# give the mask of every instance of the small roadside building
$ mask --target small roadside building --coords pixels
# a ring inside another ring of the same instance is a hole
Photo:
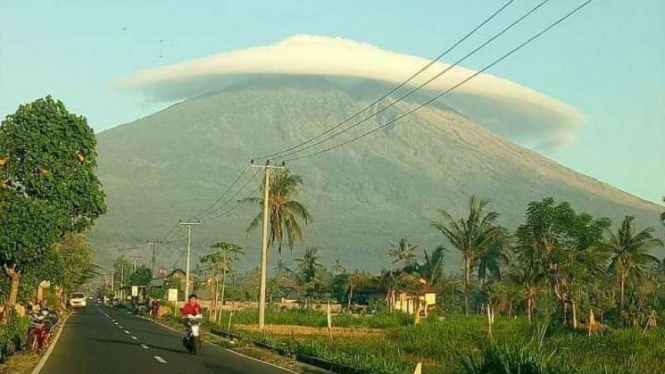
[[[428,311],[436,305],[436,292],[432,289],[424,289],[417,293],[404,290],[398,290],[396,294],[393,310],[411,314],[415,314],[417,311],[422,310],[426,316]]]

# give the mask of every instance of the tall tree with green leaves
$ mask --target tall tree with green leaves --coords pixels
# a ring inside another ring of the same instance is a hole
[[[270,177],[269,200],[269,243],[271,247],[276,245],[280,254],[284,240],[291,250],[297,241],[303,242],[305,238],[302,222],[306,225],[312,221],[312,217],[305,205],[293,198],[302,189],[303,181],[302,177],[291,173],[288,169],[275,171]],[[251,222],[246,230],[247,234],[257,229],[263,221],[263,197],[247,197],[241,202],[258,204],[260,208],[259,212]],[[263,191],[263,183],[259,190]]]
[[[12,283],[12,292],[7,300],[6,312],[17,300],[13,291],[18,289],[21,271],[33,259],[38,258],[67,232],[82,232],[90,228],[98,217],[106,212],[102,187],[95,174],[97,163],[96,141],[94,133],[87,123],[85,118],[71,113],[66,109],[63,103],[48,97],[27,104],[21,105],[15,113],[7,116],[0,126],[0,176],[1,180],[0,207],[7,218],[6,224],[13,224],[2,228],[6,233],[0,245],[0,261]],[[36,237],[32,240],[27,240],[17,233],[25,230]]]
[[[200,258],[200,263],[207,269],[212,272],[216,287],[215,288],[215,302],[217,299],[217,295],[220,294],[217,283],[218,283],[218,275],[221,274],[222,278],[221,293],[220,300],[222,305],[224,305],[227,274],[232,271],[232,263],[238,260],[240,256],[244,254],[244,252],[242,248],[236,244],[224,242],[219,242],[212,245],[213,252],[205,255]]]
[[[445,255],[448,251],[445,247],[439,246],[430,254],[424,249],[424,263],[416,265],[416,271],[426,280],[427,284],[434,287],[441,286],[444,280],[443,267],[443,262]]]
[[[436,221],[432,222],[432,226],[441,232],[451,245],[460,251],[463,257],[464,269],[464,294],[465,314],[469,315],[469,291],[470,277],[479,255],[485,251],[500,239],[504,230],[496,224],[499,214],[493,211],[484,212],[490,201],[478,199],[475,195],[470,198],[468,214],[465,218],[461,218],[457,219],[447,211],[442,209],[439,213],[444,217],[443,221]]]
[[[0,202],[0,259],[10,283],[9,294],[5,301],[5,305],[1,319],[6,322],[10,308],[15,305],[19,294],[19,286],[23,272],[37,269],[43,260],[51,245],[58,240],[61,234],[61,228],[66,224],[67,218],[62,211],[42,200],[34,200],[8,194]]]
[[[147,285],[151,283],[152,277],[152,270],[148,267],[142,265],[135,270],[131,275],[129,280],[130,284],[135,285]]]
[[[639,231],[635,226],[635,217],[631,216],[626,216],[616,233],[609,230],[609,237],[603,244],[608,250],[612,252],[611,262],[608,269],[609,272],[615,275],[620,297],[619,306],[622,312],[625,306],[625,300],[626,282],[632,282],[636,284],[643,280],[646,272],[652,267],[657,265],[661,262],[649,252],[654,248],[663,246],[663,242],[652,235],[655,230],[652,228],[646,228]]]
[[[92,256],[92,247],[86,239],[85,235],[78,233],[69,233],[64,235],[62,240],[53,245],[51,250],[57,260],[57,276],[52,278],[40,277],[44,280],[49,280],[60,286],[67,292],[75,291],[81,288],[87,282],[98,275],[99,268],[94,264]]]
[[[316,277],[316,276],[323,267],[323,265],[319,263],[320,257],[318,254],[318,248],[312,247],[306,249],[302,257],[295,260],[297,264],[298,274],[303,283],[307,283],[313,281]]]
[[[404,268],[406,268],[414,265],[417,257],[415,253],[417,246],[410,244],[406,238],[401,238],[398,243],[389,243],[392,248],[388,253],[389,256],[393,258],[392,264],[402,263]]]
[[[528,253],[533,260],[539,262],[539,266],[546,275],[552,293],[559,301],[564,322],[571,320],[573,327],[577,327],[576,307],[578,293],[603,273],[609,253],[600,245],[605,231],[612,223],[606,218],[597,219],[588,214],[582,213],[578,214],[566,201],[558,204],[550,197],[538,202],[531,202],[527,207],[526,222],[517,229],[518,248]],[[567,312],[572,308],[572,314]]]
[[[318,281],[321,274],[325,267],[320,262],[320,257],[318,254],[318,248],[310,247],[305,250],[303,257],[295,260],[297,264],[297,278],[298,282],[306,291],[308,295],[315,293],[318,291],[321,285]]]
[[[374,277],[369,273],[356,270],[354,273],[348,275],[347,294],[347,312],[351,313],[351,306],[353,298],[354,292],[357,288],[369,285],[373,283]]]

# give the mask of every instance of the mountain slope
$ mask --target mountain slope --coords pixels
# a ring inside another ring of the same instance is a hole
[[[455,213],[463,212],[471,193],[492,200],[492,209],[500,211],[504,225],[515,227],[521,220],[528,202],[550,196],[571,202],[576,209],[618,220],[628,214],[637,215],[640,224],[657,225],[659,207],[564,167],[538,154],[491,133],[443,104],[425,108],[367,138],[321,156],[294,162],[289,167],[305,179],[305,190],[299,198],[309,206],[317,222],[307,228],[307,245],[318,246],[327,261],[338,259],[347,266],[376,270],[389,262],[385,254],[389,241],[405,237],[424,248],[430,248],[442,241],[428,223],[437,217],[437,209],[445,208]],[[92,240],[106,250],[134,245],[165,234],[179,218],[187,219],[207,206],[222,192],[249,158],[287,147],[319,133],[370,103],[383,88],[376,83],[338,84],[328,79],[291,77],[245,81],[215,94],[188,100],[157,113],[99,134],[99,154],[100,176],[108,195],[109,212],[90,233]],[[193,230],[195,258],[216,240],[234,241],[246,247],[248,255],[243,267],[255,266],[260,239],[257,233],[246,237],[244,229],[259,207],[246,205],[227,218],[205,222]],[[348,134],[358,134],[380,125],[417,105],[418,97],[409,102],[401,102]],[[178,258],[184,243],[178,242],[162,246],[158,254],[158,265],[171,266]],[[139,250],[126,252],[109,250],[101,255],[104,261],[121,254],[148,252],[142,245]],[[258,179],[249,183],[246,194],[258,186]],[[177,228],[173,238],[180,239],[183,233]],[[338,142],[349,137],[340,135]]]

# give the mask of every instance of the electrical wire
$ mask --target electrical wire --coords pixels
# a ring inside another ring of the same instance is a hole
[[[242,199],[241,201],[236,201],[234,205],[230,208],[214,216],[208,218],[208,220],[213,220],[221,218],[226,216],[238,208],[241,204]],[[253,175],[259,183],[259,187],[252,191],[247,197],[250,197],[254,194],[260,191],[261,187],[261,182],[258,178],[258,169]],[[242,187],[242,188],[237,191],[232,198],[238,195],[249,183],[253,179],[249,178],[246,182]]]
[[[228,197],[225,202],[217,207],[216,211],[212,213],[208,216],[201,219],[207,220],[211,220],[216,218],[220,216],[220,211],[224,211],[225,207],[234,202],[237,195],[239,195],[256,176],[258,172],[258,170],[248,178],[244,182],[232,195]]]
[[[444,57],[450,52],[470,37],[508,7],[515,0],[510,0],[464,36],[450,47],[428,63],[401,83],[387,92],[383,95],[359,111],[327,130],[303,142],[284,150],[266,155],[257,157],[254,159],[267,159],[278,156],[287,157],[283,154],[290,152],[319,138],[331,132],[352,120],[368,110],[400,89]]]
[[[405,94],[369,116],[354,124],[353,125],[308,146],[295,151],[288,152],[280,157],[286,161],[287,157],[311,149],[359,126],[372,118],[377,116],[410,96],[457,66],[461,63],[481,50],[504,34],[551,0],[543,0],[538,4],[492,37],[445,69],[416,87]]]
[[[209,211],[224,198],[241,178],[244,174],[249,168],[249,165],[244,165],[243,167],[231,184],[228,187],[214,202],[205,209],[199,213],[194,216],[195,218],[199,218]]]
[[[361,135],[344,142],[319,151],[285,160],[285,162],[288,162],[311,157],[330,151],[361,139],[405,117],[436,100],[471,80],[480,74],[486,71],[518,51],[532,42],[576,13],[595,0],[588,0],[583,3],[550,25],[491,63],[462,81],[450,88],[438,94],[432,98],[388,122],[376,128]]]

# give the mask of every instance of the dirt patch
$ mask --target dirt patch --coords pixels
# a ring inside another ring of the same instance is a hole
[[[314,327],[294,325],[266,325],[262,332],[270,335],[303,336],[328,336],[329,332],[327,328]],[[340,337],[361,337],[378,336],[383,334],[385,330],[381,329],[346,327],[333,327],[332,332],[333,336]],[[238,324],[233,327],[242,331],[255,333],[259,331],[257,325],[246,325]]]

